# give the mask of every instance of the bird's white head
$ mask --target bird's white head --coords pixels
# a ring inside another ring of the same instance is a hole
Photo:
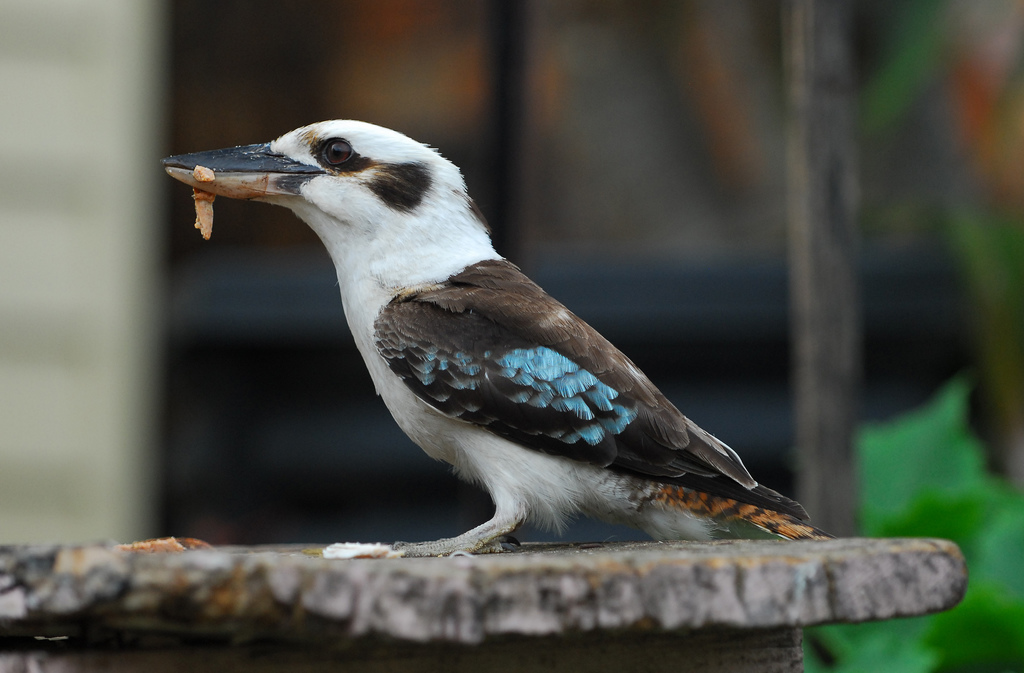
[[[370,282],[390,293],[442,281],[476,261],[499,258],[490,241],[487,225],[468,195],[460,170],[433,149],[396,131],[359,121],[335,120],[312,124],[290,132],[269,143],[171,157],[163,161],[168,173],[191,186],[223,196],[265,201],[290,208],[320,236],[338,268],[340,281],[344,284]],[[196,166],[204,166],[214,171],[213,181],[199,182],[192,173]]]

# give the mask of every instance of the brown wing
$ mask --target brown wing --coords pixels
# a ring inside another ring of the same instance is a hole
[[[438,286],[396,299],[384,309],[375,324],[378,350],[392,368],[419,397],[445,413],[478,424],[530,448],[648,477],[807,519],[801,505],[755,482],[733,450],[688,420],[624,354],[505,260],[478,262]]]

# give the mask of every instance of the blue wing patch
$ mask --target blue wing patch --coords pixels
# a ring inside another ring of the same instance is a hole
[[[590,423],[576,426],[556,437],[561,441],[572,444],[581,439],[591,445],[596,445],[604,439],[605,433],[618,434],[637,416],[636,408],[614,403],[619,393],[599,380],[567,357],[547,347],[513,349],[496,359],[500,375],[525,388],[509,398],[514,402],[540,408],[549,407],[558,411],[573,413],[577,419]],[[603,414],[599,416],[594,412],[612,412],[611,416]]]
[[[391,369],[424,400],[446,414],[484,426],[496,433],[537,449],[599,464],[608,464],[617,454],[617,438],[639,414],[636,402],[602,381],[595,374],[552,348],[527,343],[472,312],[449,314],[428,305],[405,302],[378,317],[375,336],[378,350]],[[443,317],[443,326],[432,321]]]

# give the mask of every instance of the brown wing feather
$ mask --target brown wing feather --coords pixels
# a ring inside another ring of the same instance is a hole
[[[488,260],[473,265],[451,278],[444,285],[418,292],[407,300],[431,303],[455,313],[471,312],[481,315],[530,342],[550,348],[564,355],[595,375],[602,382],[637,402],[642,414],[629,428],[633,441],[645,444],[644,459],[669,465],[683,451],[686,455],[685,463],[693,470],[693,462],[706,466],[708,475],[723,474],[749,489],[757,485],[733,451],[687,419],[631,361],[598,332],[541,289],[514,265],[505,260]]]

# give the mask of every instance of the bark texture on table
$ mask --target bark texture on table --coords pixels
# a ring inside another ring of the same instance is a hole
[[[231,640],[346,641],[383,637],[401,641],[473,644],[508,636],[548,637],[586,633],[692,631],[700,629],[771,629],[843,621],[854,622],[923,614],[947,609],[958,602],[966,589],[966,568],[958,548],[948,541],[921,539],[843,539],[824,542],[739,541],[720,543],[610,543],[592,549],[573,545],[534,544],[515,554],[456,558],[328,561],[293,551],[216,550],[154,555],[119,552],[106,547],[0,547],[0,636],[61,636],[93,638],[108,634],[174,634]]]

